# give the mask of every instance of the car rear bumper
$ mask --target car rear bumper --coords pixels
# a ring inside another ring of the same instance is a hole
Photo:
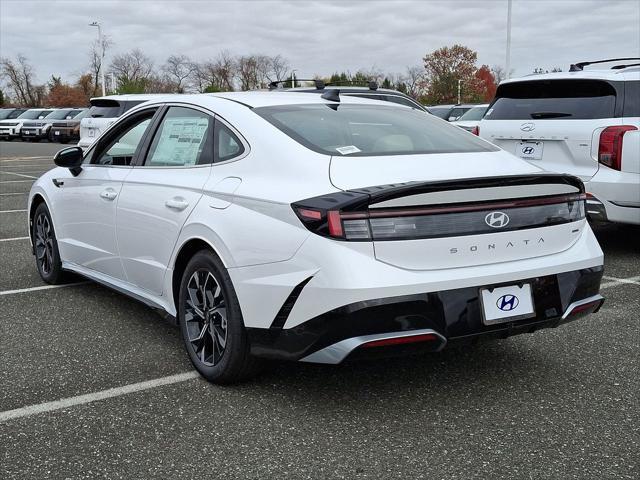
[[[323,363],[339,363],[347,358],[405,353],[417,351],[437,351],[451,343],[474,342],[481,338],[502,338],[523,333],[530,333],[543,328],[556,327],[598,310],[603,301],[599,291],[603,270],[602,265],[558,274],[524,279],[520,281],[531,284],[536,316],[525,319],[489,325],[484,325],[479,288],[501,285],[476,285],[463,288],[382,298],[352,303],[326,312],[292,328],[247,328],[252,354],[262,357]]]
[[[602,166],[598,172],[589,182],[585,183],[586,191],[592,195],[587,201],[587,210],[590,218],[594,220],[633,224],[640,224],[640,174],[625,172],[619,172]]]

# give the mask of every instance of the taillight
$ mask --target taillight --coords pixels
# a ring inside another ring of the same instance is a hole
[[[471,131],[471,133],[477,136],[479,136],[479,126],[474,126]]]
[[[622,153],[623,137],[626,132],[632,130],[637,130],[637,126],[627,125],[620,126],[611,126],[604,129],[601,134],[600,137],[598,153],[598,162],[620,172],[622,163]]]

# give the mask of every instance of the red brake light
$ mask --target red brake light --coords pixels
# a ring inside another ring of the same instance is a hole
[[[477,136],[479,136],[479,126],[474,126],[471,131],[471,133]]]
[[[619,171],[621,170],[622,162],[622,153],[623,137],[626,131],[637,130],[637,127],[629,125],[623,125],[621,126],[611,126],[606,128],[601,132],[598,153],[598,161],[602,164]]]
[[[300,208],[299,210],[298,208],[298,213],[303,217],[310,220],[320,220],[322,217],[322,213],[319,211],[307,209]]]
[[[329,233],[332,237],[336,237],[341,238],[343,237],[343,232],[342,221],[341,216],[339,211],[331,210],[327,214]]]

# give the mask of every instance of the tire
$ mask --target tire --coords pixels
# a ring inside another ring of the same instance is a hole
[[[178,321],[187,355],[197,371],[210,382],[218,384],[229,384],[245,380],[259,372],[259,361],[249,353],[249,344],[238,300],[230,278],[226,269],[218,257],[208,250],[201,250],[194,255],[186,266],[179,287]]]
[[[46,283],[53,284],[58,284],[63,283],[64,277],[56,238],[50,213],[45,203],[41,203],[36,209],[34,214],[31,234],[36,258],[36,266],[41,277]]]

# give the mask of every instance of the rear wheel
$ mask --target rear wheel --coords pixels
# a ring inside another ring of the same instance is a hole
[[[32,230],[32,238],[36,260],[36,265],[41,278],[46,282],[50,284],[55,284],[62,283],[64,273],[61,266],[61,262],[54,229],[50,214],[46,204],[41,203],[36,209],[33,219]]]
[[[248,341],[238,300],[229,276],[221,261],[211,251],[203,250],[194,255],[187,265],[182,277],[179,294],[178,319],[186,351],[192,363],[201,375],[211,382],[220,384],[238,382],[251,376],[258,371],[258,360],[250,355]]]

